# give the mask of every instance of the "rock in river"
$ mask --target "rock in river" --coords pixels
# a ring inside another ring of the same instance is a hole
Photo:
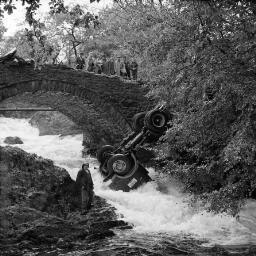
[[[9,136],[4,139],[4,143],[12,145],[17,144],[23,144],[23,142],[20,138],[16,136],[12,137],[13,136]]]

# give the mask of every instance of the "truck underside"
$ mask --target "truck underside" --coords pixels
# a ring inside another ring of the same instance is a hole
[[[97,158],[100,162],[100,166],[99,170],[103,177],[105,182],[110,181],[109,187],[114,190],[121,190],[127,192],[140,186],[152,180],[149,175],[147,170],[143,167],[142,163],[145,159],[142,162],[141,154],[139,154],[143,145],[152,143],[157,141],[166,131],[172,118],[172,114],[168,112],[164,106],[156,106],[153,110],[136,114],[133,118],[133,132],[130,134],[116,147],[110,145],[106,145],[100,148],[97,153]]]

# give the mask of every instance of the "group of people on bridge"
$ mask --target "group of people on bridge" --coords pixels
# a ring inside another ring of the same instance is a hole
[[[85,60],[84,55],[85,54],[81,53],[80,54],[77,58],[76,63],[77,63],[76,68],[82,70],[84,70],[98,74],[103,74],[111,76],[112,75],[116,75],[124,79],[129,80],[137,80],[138,68],[138,64],[134,58],[130,61],[129,61],[126,56],[124,56],[118,55],[116,58],[112,57],[107,58],[106,56],[98,57],[94,56],[91,52]]]

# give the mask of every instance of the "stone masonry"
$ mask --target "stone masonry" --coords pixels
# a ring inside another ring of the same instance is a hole
[[[33,62],[20,61],[19,57],[14,55],[9,58],[0,58],[0,102],[5,99],[19,95],[27,95],[26,100],[32,103],[53,108],[67,116],[84,129],[85,133],[91,136],[95,143],[114,143],[120,141],[125,135],[131,131],[131,120],[134,114],[150,109],[154,102],[146,97],[147,89],[136,83],[126,82],[122,81],[117,77],[109,77],[88,72],[71,69],[64,66],[52,65],[47,65],[35,70]]]

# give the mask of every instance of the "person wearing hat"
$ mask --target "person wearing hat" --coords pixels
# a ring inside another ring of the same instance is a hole
[[[130,65],[130,73],[132,80],[137,80],[138,68],[138,64],[135,59],[133,59]]]
[[[84,53],[81,52],[77,58],[76,60],[77,66],[76,64],[76,69],[81,69],[82,70],[84,68],[85,64]]]
[[[126,57],[122,57],[120,63],[120,76],[125,79],[127,78],[127,73],[125,63]]]
[[[81,210],[82,214],[85,214],[91,208],[94,194],[93,189],[94,187],[91,175],[89,168],[89,163],[85,163],[84,165],[83,163],[81,170],[79,170],[79,171],[76,178],[76,186],[81,192]]]
[[[94,53],[90,52],[86,60],[86,70],[90,72],[94,72],[95,66],[94,61],[93,54]]]
[[[120,76],[121,74],[121,56],[118,55],[116,60],[115,62],[115,66],[114,69],[115,67],[115,72],[117,76]]]

